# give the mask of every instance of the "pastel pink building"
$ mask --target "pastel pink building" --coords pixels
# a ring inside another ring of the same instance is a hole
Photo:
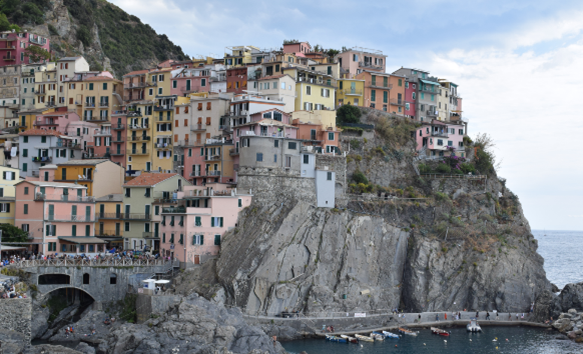
[[[33,127],[36,128],[51,130],[55,130],[63,134],[65,134],[67,130],[67,126],[72,122],[80,122],[80,117],[74,112],[69,112],[67,107],[58,107],[55,111],[50,113],[37,115],[36,119],[33,123]]]
[[[163,256],[177,257],[181,262],[192,264],[199,264],[219,254],[222,236],[225,232],[236,226],[239,212],[251,204],[252,198],[250,191],[243,192],[239,190],[228,188],[228,184],[213,184],[206,187],[198,186],[184,186],[184,191],[178,192],[179,206],[162,208],[162,220],[160,228],[161,240],[160,249]]]
[[[32,45],[40,47],[50,52],[49,39],[32,33],[22,32],[23,33],[4,32],[0,34],[0,66],[30,64],[37,64],[30,62],[28,57],[25,56],[25,49]]]
[[[15,225],[23,230],[28,232],[32,241],[32,251],[44,254],[66,253],[70,255],[83,254],[96,254],[104,251],[105,242],[94,236],[95,211],[95,199],[87,195],[87,188],[79,184],[26,180],[15,184],[16,200]]]
[[[466,126],[461,122],[445,122],[433,119],[431,122],[423,123],[423,125],[415,131],[418,152],[426,154],[429,156],[446,156],[451,155],[447,148],[456,148],[455,155],[462,157],[466,157],[463,138],[466,133]]]
[[[311,47],[309,43],[307,42],[291,42],[289,43],[284,43],[283,46],[283,53],[304,54],[311,52]]]
[[[415,119],[416,115],[416,110],[417,88],[417,83],[416,85],[417,80],[413,80],[405,79],[405,97],[404,99],[405,103],[404,112],[405,116],[411,118]]]
[[[171,95],[184,96],[190,93],[197,92],[210,92],[210,69],[203,67],[198,67],[196,68],[186,68],[173,74],[171,90]]]

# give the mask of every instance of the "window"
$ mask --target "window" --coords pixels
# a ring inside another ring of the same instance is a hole
[[[274,154],[274,163],[277,163],[277,154]]]
[[[126,188],[125,191],[125,197],[131,197],[131,190],[130,188]]]
[[[23,214],[28,214],[28,204],[24,204],[23,207]]]
[[[117,275],[113,273],[111,273],[110,276],[110,285],[116,285],[117,283]]]
[[[47,137],[46,136],[42,136],[41,139],[41,143],[46,143],[46,139]]]
[[[387,91],[383,91],[383,103],[388,103],[388,93]]]
[[[130,230],[130,224],[129,222],[125,222],[124,225],[124,230],[125,232],[129,232]]]
[[[306,93],[307,95],[311,95],[311,86],[306,86]]]
[[[152,197],[151,196],[151,193],[150,188],[146,188],[145,190],[145,194],[144,196],[148,198]]]
[[[211,227],[223,227],[223,217],[211,217]]]
[[[297,148],[297,143],[295,142],[288,142],[288,149],[292,150],[296,150]]]
[[[238,207],[241,208],[242,206],[242,199],[238,199]]]
[[[195,226],[200,226],[198,227],[202,226],[201,218],[200,216],[196,216],[195,219]]]
[[[184,236],[185,235],[181,234],[180,233],[179,244],[183,244],[184,242]]]
[[[334,141],[335,139],[335,133],[333,132],[328,132],[328,140],[330,141]]]
[[[204,243],[204,235],[193,235],[192,244],[195,245],[203,245]]]
[[[23,163],[23,169],[22,167],[23,172],[27,172],[27,163]]]
[[[24,187],[24,194],[27,195],[29,194],[29,187]]]
[[[89,83],[89,90],[93,90],[94,88],[94,84],[93,83]]]
[[[453,146],[453,141],[448,141],[448,146]]]
[[[257,153],[256,156],[256,161],[258,162],[262,162],[263,160],[263,153]]]
[[[304,154],[303,157],[303,163],[305,164],[309,164],[309,156],[308,154]]]
[[[327,180],[330,181],[332,180],[332,172],[327,172]]]
[[[279,140],[275,139],[277,140],[274,140],[274,147],[277,148],[279,147]]]
[[[103,89],[102,87],[103,90],[107,90],[108,86],[108,84],[107,83],[103,83],[103,87],[102,85]]]
[[[177,81],[175,80],[173,80],[172,85],[173,85],[172,88],[177,88]]]
[[[376,101],[376,90],[371,90],[371,101]]]
[[[459,135],[464,135],[464,129],[459,129],[458,131]]]
[[[437,141],[437,145],[439,146],[443,146],[443,140],[442,139],[438,139]]]
[[[219,234],[215,235],[214,240],[214,245],[220,246],[221,242],[221,236],[222,235]]]
[[[158,88],[158,95],[162,95],[163,93],[163,88]]]
[[[405,108],[406,110],[410,110],[410,103],[405,103]]]

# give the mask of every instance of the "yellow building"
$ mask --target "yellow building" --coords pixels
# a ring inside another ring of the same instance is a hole
[[[22,132],[29,129],[33,129],[33,125],[36,120],[36,116],[38,115],[50,113],[55,111],[55,109],[51,107],[52,108],[40,108],[18,112],[19,122],[19,131]]]
[[[96,198],[96,215],[95,236],[102,238],[112,244],[119,244],[123,243],[123,229],[122,225],[123,201],[123,194],[111,194]]]
[[[77,108],[81,102],[81,109],[82,115],[80,115],[82,120],[95,123],[99,123],[110,122],[112,113],[121,110],[123,89],[122,82],[107,76],[93,76],[83,80],[80,88],[85,94],[81,96],[82,102],[76,101]],[[69,103],[73,97],[69,95]],[[75,90],[76,96],[79,91]]]
[[[144,100],[150,101],[154,101],[158,96],[170,96],[171,92],[172,74],[171,75],[172,68],[165,68],[151,71],[146,74],[147,82],[151,82],[154,86],[148,87],[145,92],[144,96]]]
[[[313,70],[314,71],[318,71],[330,75],[335,79],[341,78],[340,77],[340,64],[338,63],[317,63],[319,64],[315,64],[309,65],[309,69]]]
[[[39,71],[35,72],[35,81],[34,92],[35,96],[34,103],[34,108],[44,108],[57,105],[57,69],[54,63],[47,63],[47,69],[44,71]]]
[[[15,189],[14,185],[20,181],[18,168],[13,168],[2,166],[0,166],[1,177],[0,178],[0,223],[14,225],[15,215]]]
[[[335,130],[336,128],[336,110],[318,110],[316,111],[297,111],[293,112],[291,117],[292,121],[299,119],[300,123],[321,125],[324,130],[330,129]]]
[[[308,110],[306,111],[328,109],[333,110],[335,106],[335,94],[337,82],[332,76],[319,71],[315,71],[298,67],[283,68],[284,73],[289,75],[296,80],[296,87],[295,110]]]
[[[338,79],[338,89],[336,93],[337,108],[345,104],[351,104],[357,106],[363,106],[364,100],[364,95],[363,97],[365,81],[357,79]]]
[[[126,169],[129,171],[153,171],[153,142],[152,138],[155,127],[155,114],[153,101],[140,101],[132,102],[132,105],[128,106],[127,124],[126,151]]]
[[[54,175],[54,182],[74,182],[87,187],[87,196],[100,197],[105,195],[122,193],[122,185],[124,182],[124,171],[122,167],[106,159],[89,159],[85,160],[71,160],[67,162],[57,164],[57,168]]]
[[[252,57],[252,53],[258,53],[261,51],[258,47],[252,46],[235,46],[231,47],[226,47],[224,57],[224,64],[233,67],[240,66],[244,66],[247,64],[252,63],[253,59]]]

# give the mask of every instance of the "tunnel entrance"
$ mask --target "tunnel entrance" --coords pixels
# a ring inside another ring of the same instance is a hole
[[[85,310],[91,306],[94,302],[93,297],[86,292],[80,289],[68,287],[57,289],[49,293],[47,304],[51,312],[49,318],[49,328],[58,328],[79,321]]]
[[[70,276],[66,274],[44,274],[38,276],[38,284],[41,285],[53,285],[70,284]]]

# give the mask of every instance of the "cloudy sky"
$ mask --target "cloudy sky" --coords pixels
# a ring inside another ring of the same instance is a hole
[[[223,55],[225,46],[240,45],[254,45],[263,48],[279,48],[284,39],[297,39],[331,48],[358,46],[382,50],[388,57],[387,71],[391,72],[402,66],[426,69],[436,76],[452,80],[460,85],[459,91],[464,100],[464,116],[470,120],[470,136],[480,132],[491,134],[497,143],[496,152],[502,163],[499,175],[508,179],[507,185],[519,196],[529,222],[534,229],[583,230],[583,151],[579,151],[583,133],[583,2],[567,0],[559,2],[545,1],[478,0],[470,1],[454,0],[364,1],[329,0],[263,1],[109,0],[166,35],[189,55]]]

